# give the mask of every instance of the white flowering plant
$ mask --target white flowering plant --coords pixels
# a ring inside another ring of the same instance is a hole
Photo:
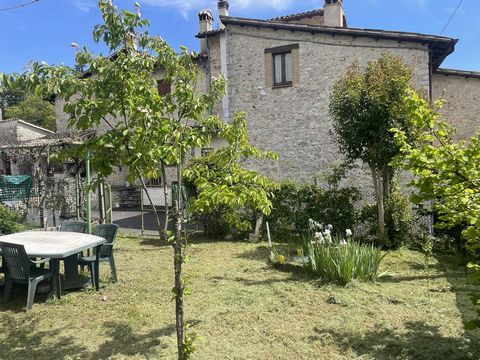
[[[325,280],[338,283],[342,285],[346,285],[354,279],[364,281],[373,281],[378,275],[378,271],[380,263],[384,256],[381,250],[371,245],[364,245],[354,241],[353,236],[353,230],[347,229],[343,232],[337,232],[332,236],[334,230],[332,225],[318,226],[316,221],[312,220],[309,223],[309,227],[303,236],[303,254],[305,258],[304,266],[309,271]]]

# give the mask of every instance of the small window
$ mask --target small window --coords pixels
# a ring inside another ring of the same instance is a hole
[[[273,55],[274,63],[274,86],[289,85],[292,83],[292,56],[291,52],[286,52]]]
[[[212,148],[202,148],[201,151],[201,156],[204,157],[208,155],[210,153],[214,151],[214,149]]]
[[[298,80],[299,48],[299,43],[271,48],[265,49],[265,58],[266,62],[265,68],[267,77],[266,82],[267,86],[279,87],[286,86],[290,86]]]
[[[163,79],[157,81],[158,91],[160,96],[164,96],[170,94],[171,92],[171,84]]]

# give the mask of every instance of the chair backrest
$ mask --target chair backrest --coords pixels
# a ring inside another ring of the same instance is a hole
[[[106,244],[110,244],[111,246],[101,246],[100,257],[108,257],[112,255],[113,248],[113,244],[114,244],[116,240],[116,236],[119,228],[119,226],[115,224],[103,224],[96,227],[94,231],[94,235],[102,237],[106,240]]]
[[[23,245],[13,244],[4,242],[0,242],[0,247],[7,266],[8,276],[15,280],[28,281],[30,274],[30,267],[32,264],[27,254]]]
[[[85,222],[71,221],[67,221],[69,222],[63,222],[61,227],[61,231],[64,232],[72,232],[83,233],[87,233],[87,223]]]

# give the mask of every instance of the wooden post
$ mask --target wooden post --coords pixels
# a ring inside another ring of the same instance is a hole
[[[87,229],[87,233],[90,234],[92,233],[92,219],[91,198],[91,191],[90,187],[91,183],[91,179],[90,158],[90,152],[91,151],[87,150],[86,157],[86,213]]]

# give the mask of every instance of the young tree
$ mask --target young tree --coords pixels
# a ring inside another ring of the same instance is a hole
[[[99,178],[107,178],[119,166],[128,168],[130,181],[139,180],[151,203],[151,199],[143,180],[147,176],[160,176],[162,164],[177,167],[176,179],[179,189],[182,185],[182,165],[192,148],[205,146],[209,142],[210,134],[226,126],[217,116],[210,115],[213,107],[223,96],[225,89],[225,80],[221,77],[212,80],[209,90],[202,94],[197,91],[196,81],[199,70],[194,55],[183,48],[179,55],[161,37],[148,35],[148,20],[142,19],[138,3],[136,13],[118,10],[109,0],[100,0],[99,5],[105,23],[95,27],[93,37],[96,42],[102,41],[110,51],[109,56],[95,55],[86,48],[78,49],[75,66],[55,66],[34,62],[26,73],[19,75],[3,76],[3,85],[7,87],[21,86],[34,91],[38,95],[55,93],[58,99],[65,100],[64,111],[70,115],[70,126],[77,129],[103,128],[96,138],[86,142],[81,148],[91,154],[92,166]],[[175,284],[173,290],[175,300],[178,359],[187,359],[192,349],[191,337],[187,336],[184,309],[185,281],[182,267],[185,260],[185,240],[182,236],[182,197],[177,195],[173,214],[175,225],[174,235],[168,239],[172,240]],[[160,96],[153,74],[156,69],[164,72],[164,81],[171,83],[171,94]],[[166,236],[158,214],[153,203],[160,237]]]
[[[270,214],[272,205],[271,201],[272,193],[276,186],[272,181],[252,170],[245,169],[242,165],[247,159],[263,159],[278,160],[278,154],[271,152],[264,152],[251,145],[248,138],[247,125],[244,113],[236,113],[232,123],[224,126],[218,135],[227,141],[228,145],[217,149],[204,157],[193,160],[184,173],[185,179],[196,187],[196,193],[190,207],[191,212],[202,216],[215,217],[216,222],[221,222],[240,231],[247,231],[252,229],[252,218],[245,216],[245,209],[253,210],[259,217]]]
[[[44,127],[51,130],[56,130],[55,109],[53,104],[39,96],[31,95],[27,95],[24,100],[16,104],[5,109],[5,118],[15,118],[27,121],[33,124]]]
[[[418,95],[412,92],[406,99],[408,107],[407,112],[412,124],[411,130],[415,133],[415,141],[411,141],[411,136],[402,129],[393,129],[394,135],[401,152],[395,159],[397,165],[413,173],[414,177],[411,183],[418,191],[410,199],[415,203],[432,202],[439,215],[440,226],[450,228],[457,226],[464,226],[463,235],[468,240],[467,247],[474,256],[478,256],[480,245],[480,141],[478,133],[468,141],[454,142],[455,129],[446,122],[441,120],[437,110],[443,106],[443,101],[437,101],[434,107]]]
[[[366,68],[362,69],[358,63],[354,63],[347,72],[334,86],[330,101],[329,112],[333,119],[336,139],[343,154],[351,161],[361,160],[369,166],[372,176],[378,210],[379,231],[382,238],[385,234],[385,209],[384,202],[389,193],[393,170],[390,164],[392,160],[399,152],[399,147],[389,129],[396,127],[408,131],[409,119],[406,111],[407,107],[405,96],[412,87],[412,71],[401,59],[385,53],[378,60],[369,62]]]

